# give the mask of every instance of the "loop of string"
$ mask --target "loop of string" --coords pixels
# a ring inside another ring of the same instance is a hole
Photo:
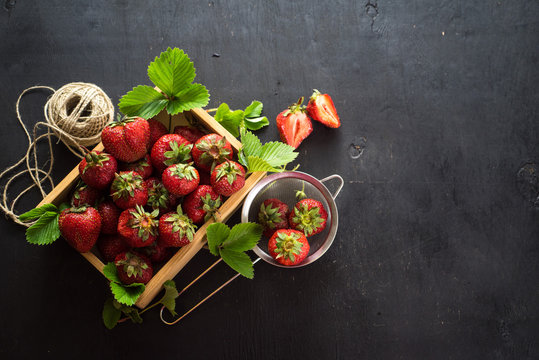
[[[26,223],[19,220],[19,216],[15,212],[15,206],[22,196],[32,189],[37,187],[44,199],[47,194],[43,187],[47,181],[53,189],[54,182],[51,176],[54,160],[51,135],[55,135],[76,156],[82,159],[86,150],[82,147],[93,145],[100,141],[101,132],[105,125],[112,121],[114,116],[114,107],[109,97],[97,85],[86,83],[70,83],[57,90],[47,86],[32,86],[22,91],[16,102],[16,115],[20,125],[23,129],[28,141],[26,153],[20,160],[0,173],[0,182],[8,174],[24,164],[26,168],[16,173],[9,178],[3,188],[0,206],[4,213],[16,223],[27,227],[33,224],[30,222]],[[29,92],[40,89],[52,91],[53,95],[48,99],[44,107],[44,115],[45,121],[38,122],[34,125],[32,138],[23,121],[19,110],[21,99]],[[25,174],[29,175],[33,183],[20,192],[13,200],[9,201],[9,188],[17,179]],[[42,169],[39,166],[36,148],[39,141],[46,138],[47,139],[50,157]],[[46,133],[38,135],[38,130],[41,126],[46,128]]]

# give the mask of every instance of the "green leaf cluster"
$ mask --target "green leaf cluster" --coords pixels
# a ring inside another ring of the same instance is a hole
[[[239,162],[247,168],[249,172],[261,171],[272,172],[281,172],[286,170],[286,165],[295,160],[298,154],[293,147],[282,142],[275,141],[262,144],[259,138],[251,132],[245,131],[241,137],[242,147],[240,153],[238,154]]]
[[[216,256],[220,256],[230,267],[245,277],[252,279],[254,276],[253,264],[250,258],[245,252],[251,249],[257,244],[261,237],[262,233],[262,226],[256,223],[244,223],[235,225],[231,230],[227,225],[220,223],[215,223],[208,226],[206,234],[207,236],[208,246],[211,253]]]
[[[115,300],[122,304],[129,306],[134,305],[138,299],[139,296],[143,293],[145,289],[145,285],[141,283],[135,283],[127,285],[122,283],[118,275],[118,273],[115,263],[110,262],[103,267],[103,272],[106,278],[110,280],[110,288]]]
[[[120,111],[129,116],[139,116],[146,119],[152,118],[165,108],[171,116],[198,107],[205,107],[209,101],[209,94],[205,86],[193,82],[196,75],[195,67],[185,52],[177,48],[173,49],[169,47],[166,51],[161,53],[148,67],[148,77],[159,90],[147,85],[140,85],[134,88],[121,98],[119,104]]]
[[[234,136],[237,137],[241,134],[243,134],[245,130],[257,130],[270,124],[266,116],[261,116],[263,105],[261,102],[255,100],[244,110],[230,110],[228,104],[222,103],[218,108],[215,114],[214,118]]]
[[[19,219],[24,222],[38,219],[34,224],[27,229],[25,234],[28,242],[32,244],[43,245],[51,244],[59,238],[61,234],[59,228],[58,219],[61,211],[65,208],[63,203],[59,209],[53,204],[45,204],[40,207],[35,208],[19,216]]]

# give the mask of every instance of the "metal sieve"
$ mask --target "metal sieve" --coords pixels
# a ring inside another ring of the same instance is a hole
[[[320,180],[306,173],[295,171],[289,172],[276,173],[268,176],[257,183],[246,197],[242,208],[241,217],[242,222],[257,222],[259,209],[263,201],[269,198],[276,198],[287,204],[289,209],[293,208],[296,202],[295,194],[297,190],[303,190],[308,197],[320,201],[328,213],[326,228],[320,233],[308,238],[310,250],[306,259],[296,266],[286,266],[279,263],[268,253],[268,239],[263,237],[253,251],[263,260],[273,265],[286,268],[302,267],[315,261],[323,255],[330,247],[335,237],[338,226],[338,213],[335,200],[344,185],[344,181],[341,176],[335,174]],[[339,180],[339,185],[332,195],[324,183],[333,179]]]

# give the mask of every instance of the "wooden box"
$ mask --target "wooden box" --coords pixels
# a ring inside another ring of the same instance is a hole
[[[173,279],[206,243],[206,228],[215,220],[210,220],[203,225],[199,227],[192,242],[188,245],[179,249],[168,262],[161,267],[154,275],[152,279],[146,284],[146,288],[135,305],[141,309],[146,307],[154,298],[162,288],[163,283],[167,280]],[[156,118],[171,130],[177,125],[184,125],[194,122],[206,129],[208,133],[217,133],[225,137],[231,144],[236,154],[242,144],[203,109],[197,108],[187,112],[173,116],[171,122],[167,113],[161,112]],[[217,215],[217,221],[222,222],[227,221],[233,213],[237,210],[252,187],[265,176],[266,172],[256,172],[249,175],[246,180],[245,185],[241,190],[231,196],[222,204]],[[79,179],[78,164],[43,200],[38,206],[48,203],[58,205],[64,202],[68,202],[70,192]],[[104,265],[97,253],[93,251],[81,254],[98,270],[102,273]],[[94,149],[103,151],[103,146],[100,142]]]

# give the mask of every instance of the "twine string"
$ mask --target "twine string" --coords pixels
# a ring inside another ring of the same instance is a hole
[[[24,164],[25,168],[8,178],[3,188],[0,209],[16,223],[28,227],[34,222],[21,222],[15,211],[15,207],[20,198],[33,188],[37,187],[43,199],[47,194],[43,186],[48,182],[53,189],[54,182],[51,176],[54,160],[52,141],[52,134],[65,144],[69,151],[79,158],[83,157],[87,151],[84,147],[96,144],[100,141],[101,132],[105,125],[112,121],[114,117],[114,107],[109,97],[97,85],[79,82],[67,84],[56,91],[52,88],[47,86],[32,86],[22,91],[16,102],[16,113],[17,119],[25,134],[28,142],[26,153],[21,159],[1,172],[0,177],[0,182],[10,173]],[[42,89],[48,90],[53,92],[44,107],[44,121],[37,122],[34,126],[32,137],[23,121],[20,112],[20,101],[29,92]],[[28,173],[32,183],[22,191],[13,200],[9,200],[9,188],[16,179]],[[49,150],[49,158],[41,169],[39,166],[37,147],[39,141],[46,138]],[[46,132],[38,135],[39,128],[46,128]]]

